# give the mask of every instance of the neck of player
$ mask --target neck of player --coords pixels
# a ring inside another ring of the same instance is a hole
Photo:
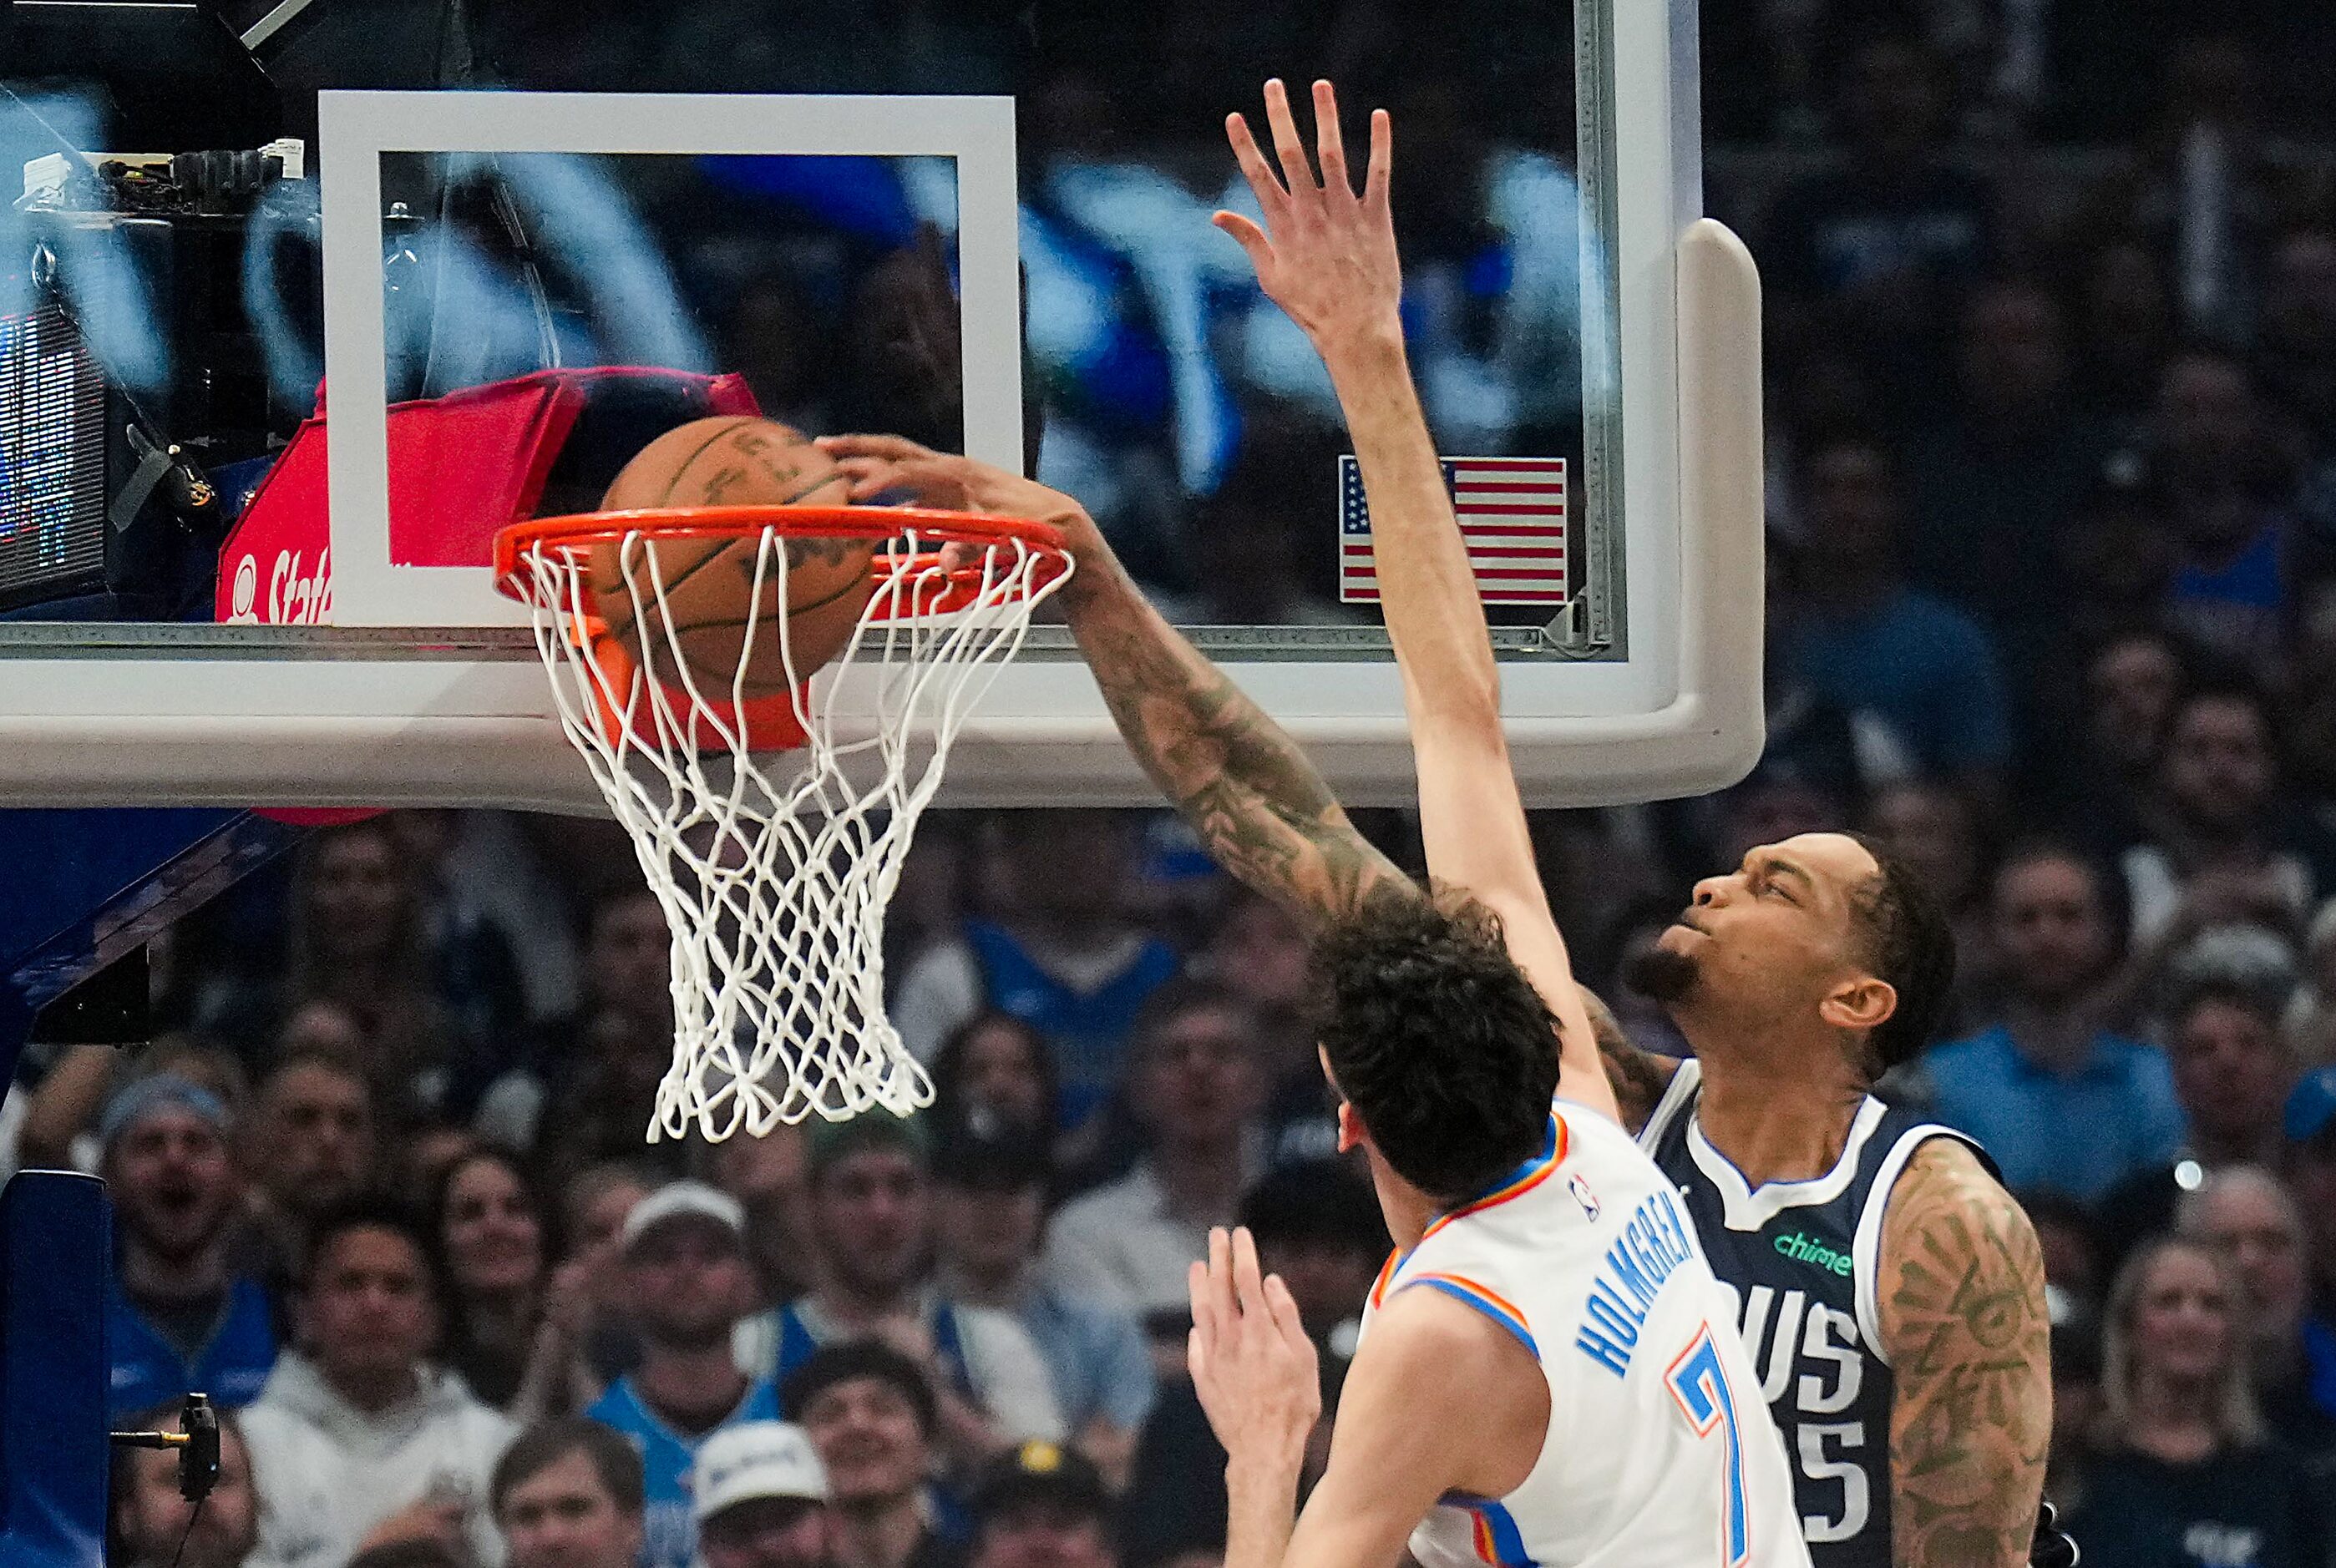
[[[1706,1139],[1742,1174],[1749,1186],[1815,1178],[1831,1170],[1842,1156],[1850,1128],[1868,1086],[1830,1035],[1776,1042],[1779,1049],[1745,1050],[1746,1040],[1733,1039],[1715,1057],[1689,1033],[1702,1060],[1702,1086],[1695,1114]]]

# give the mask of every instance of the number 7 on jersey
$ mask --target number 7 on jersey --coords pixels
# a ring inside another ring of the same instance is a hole
[[[1698,1437],[1709,1437],[1716,1429],[1722,1430],[1727,1446],[1726,1561],[1729,1568],[1738,1568],[1750,1561],[1747,1502],[1741,1446],[1734,1399],[1708,1323],[1668,1370],[1665,1381]]]

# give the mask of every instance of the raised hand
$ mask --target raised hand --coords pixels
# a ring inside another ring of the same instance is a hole
[[[1193,1321],[1187,1358],[1197,1396],[1231,1465],[1296,1465],[1322,1411],[1318,1355],[1303,1327],[1296,1303],[1280,1276],[1263,1276],[1250,1231],[1212,1231],[1209,1260],[1191,1264],[1189,1283]]]
[[[1269,164],[1242,115],[1233,113],[1226,120],[1229,140],[1263,213],[1263,227],[1241,215],[1220,210],[1212,221],[1247,252],[1265,293],[1307,333],[1326,358],[1355,341],[1399,334],[1400,269],[1388,203],[1392,128],[1385,110],[1372,112],[1368,160],[1361,195],[1355,192],[1344,151],[1334,91],[1328,81],[1317,81],[1312,91],[1319,180],[1304,150],[1283,83],[1274,79],[1264,85],[1268,120],[1280,170]]]

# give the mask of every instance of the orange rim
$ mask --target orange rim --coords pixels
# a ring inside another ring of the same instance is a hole
[[[679,539],[754,538],[768,529],[784,537],[898,540],[911,533],[948,544],[987,546],[1018,542],[1041,555],[1039,584],[1069,567],[1068,546],[1060,528],[1042,521],[915,507],[764,505],[626,509],[527,519],[505,527],[494,537],[494,563],[498,589],[522,603],[533,603],[535,584],[521,566],[530,553],[547,547],[583,549],[617,545],[634,532]],[[951,572],[951,589],[921,608],[930,615],[961,608],[982,585],[982,566],[977,563]],[[935,570],[942,560],[939,550],[876,555],[871,571],[884,577]]]

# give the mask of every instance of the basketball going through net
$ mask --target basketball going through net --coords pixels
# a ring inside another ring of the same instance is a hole
[[[1072,565],[1058,533],[1043,524],[906,508],[771,505],[647,508],[529,521],[505,529],[496,541],[499,584],[528,605],[564,727],[628,835],[671,928],[675,1059],[658,1090],[649,1137],[759,1135],[814,1114],[838,1120],[877,1106],[901,1115],[930,1102],[930,1083],[884,1013],[883,920],[920,816],[939,789],[950,746],[995,673],[1022,644],[1036,606],[1062,585]]]

